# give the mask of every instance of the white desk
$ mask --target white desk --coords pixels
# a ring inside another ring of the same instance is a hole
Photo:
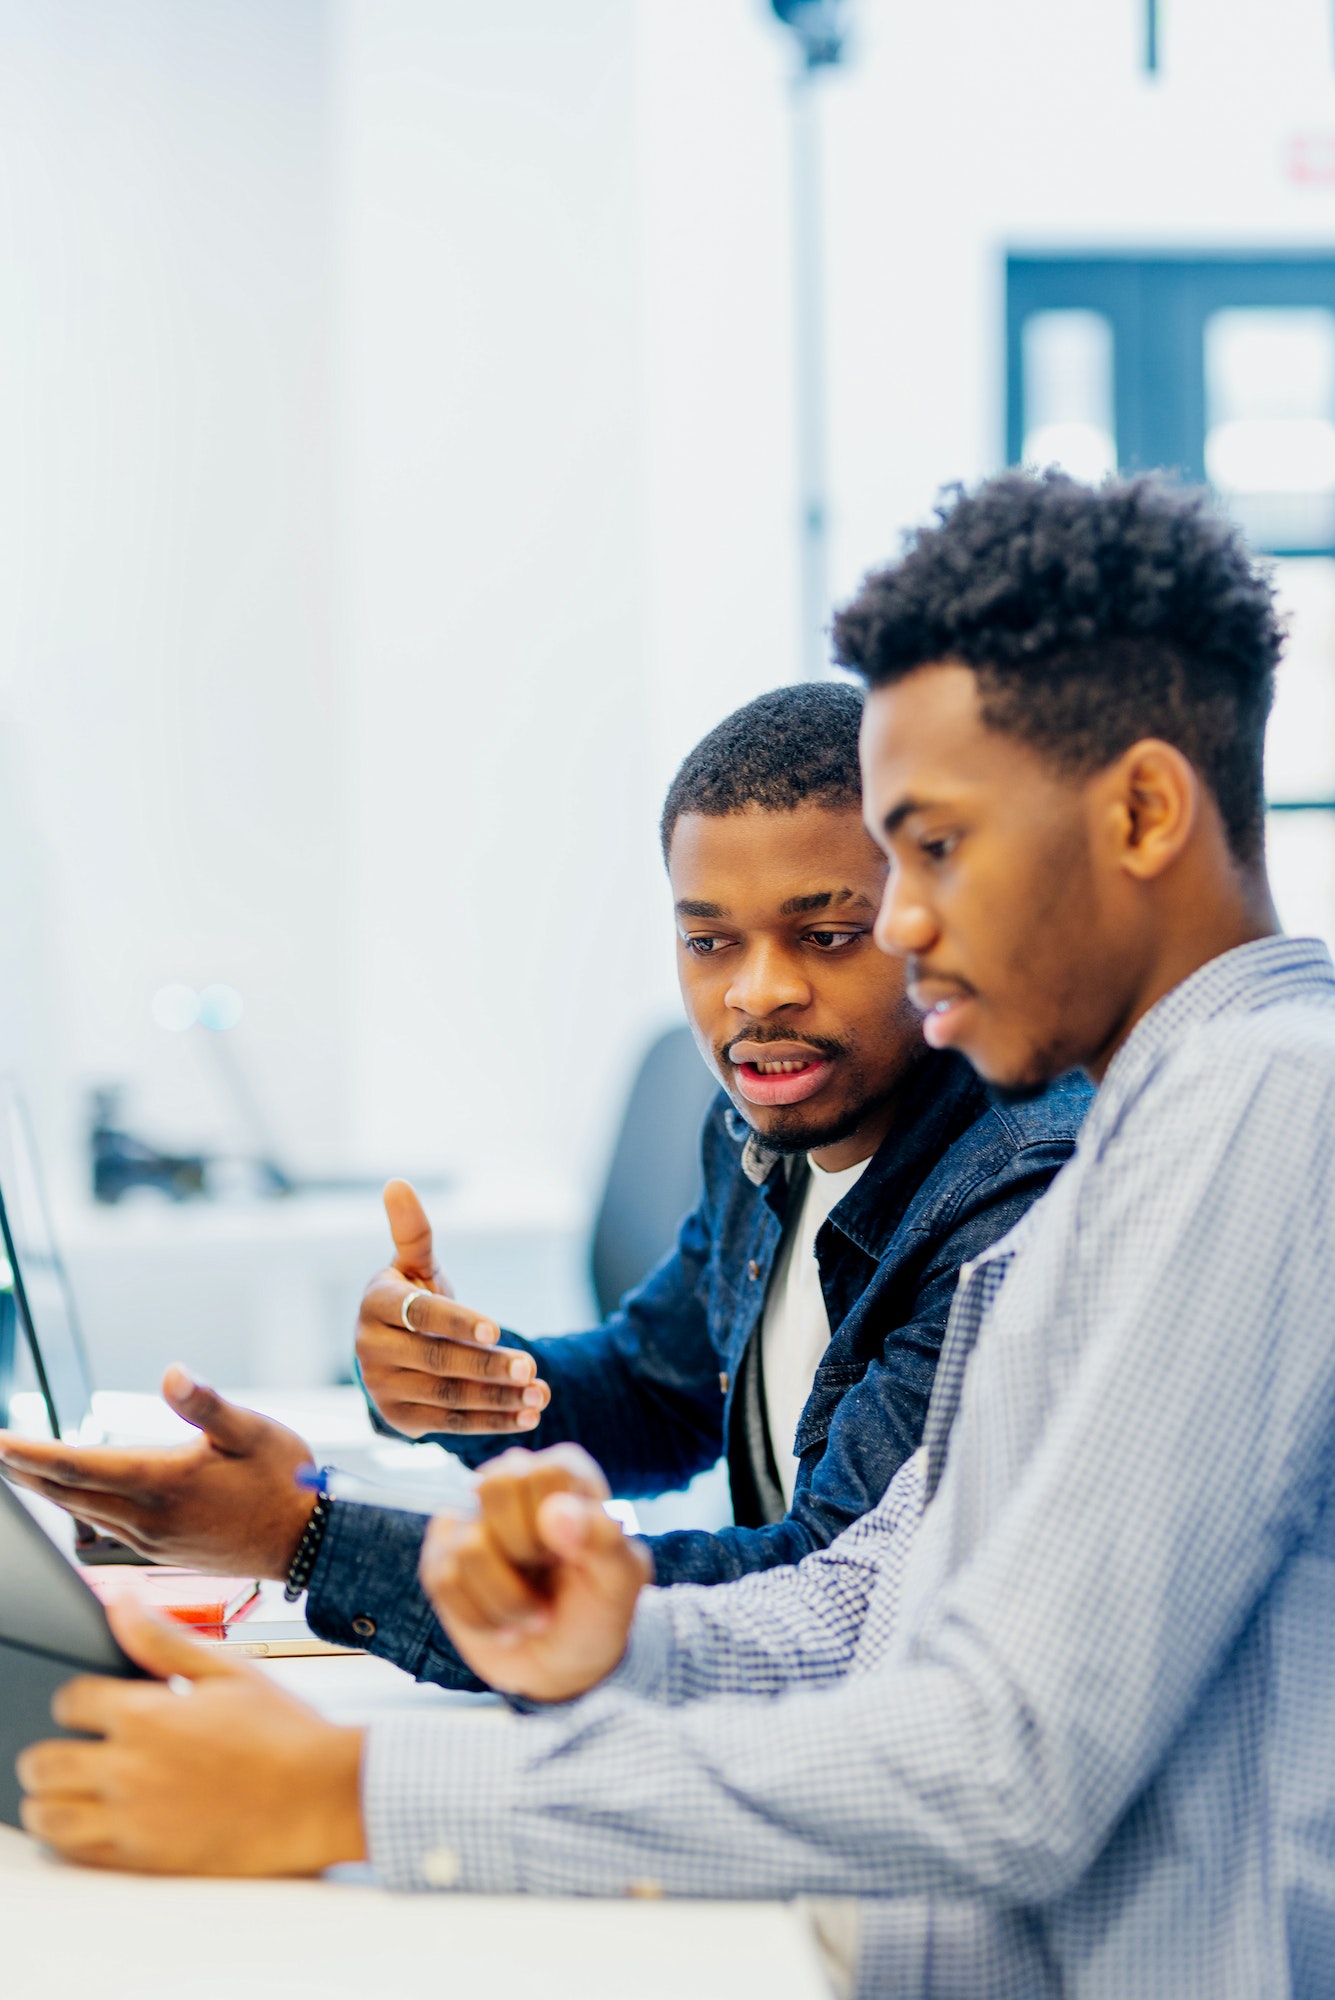
[[[395,1895],[352,1880],[286,1883],[160,1879],[107,1874],[63,1866],[19,1833],[0,1826],[0,1989],[8,2000],[267,2000],[419,2000],[705,2000],[735,2000],[738,1993],[763,1993],[767,2000],[830,2000],[806,1918],[778,1904]],[[271,1662],[264,1670],[341,1721],[360,1719],[391,1706],[469,1701],[414,1684],[385,1662],[356,1657]],[[523,1727],[498,1705],[479,1705],[477,1727]]]
[[[358,1302],[364,1285],[390,1254],[387,1226],[376,1194],[299,1195],[270,1201],[168,1203],[149,1197],[109,1208],[86,1202],[62,1204],[55,1217],[56,1233],[72,1280],[96,1380],[125,1389],[154,1390],[169,1361],[182,1360],[208,1380],[279,1387],[337,1381],[350,1366]],[[437,1252],[461,1299],[525,1333],[567,1331],[596,1323],[586,1274],[587,1214],[574,1187],[515,1175],[503,1182],[468,1181],[424,1196],[436,1233]]]
[[[370,1888],[320,1883],[195,1882],[107,1876],[52,1864],[21,1836],[0,1827],[0,1961],[7,2000],[288,2000],[305,1993],[318,2000],[434,2000],[445,1994],[498,2000],[735,2000],[739,1993],[764,1993],[767,2000],[830,2000],[805,1921],[794,1909],[777,1905],[397,1896]]]

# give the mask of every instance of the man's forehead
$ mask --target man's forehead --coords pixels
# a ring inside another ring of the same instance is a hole
[[[724,868],[751,871],[802,868],[830,874],[836,869],[846,874],[849,858],[861,859],[863,840],[858,799],[837,807],[812,800],[792,809],[770,810],[750,806],[738,811],[715,814],[683,812],[675,823],[667,856],[670,873],[701,868]]]
[[[864,792],[869,817],[879,826],[891,818],[898,824],[909,812],[942,803],[984,780],[1003,740],[983,722],[978,706],[975,677],[970,669],[950,663],[921,669],[868,696],[860,742]]]
[[[947,661],[920,666],[898,680],[868,692],[859,736],[864,773],[869,751],[879,756],[911,756],[925,749],[976,741],[987,733],[980,710],[977,678],[972,669],[957,662]]]
[[[681,915],[722,915],[744,907],[784,916],[824,909],[851,909],[876,902],[881,857],[867,835],[857,805],[837,808],[807,807],[785,812],[749,812],[712,816],[684,813],[674,829],[668,860],[674,899]]]

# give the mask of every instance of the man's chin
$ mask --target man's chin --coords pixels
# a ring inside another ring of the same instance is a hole
[[[1030,1053],[1022,1063],[998,1061],[994,1067],[962,1048],[959,1052],[972,1064],[993,1103],[1003,1106],[1026,1103],[1040,1096],[1061,1076],[1068,1074],[1074,1066],[1069,1055],[1055,1050]]]
[[[734,1106],[761,1143],[773,1151],[783,1154],[802,1154],[841,1143],[859,1129],[868,1116],[868,1106],[862,1105],[820,1118],[805,1107],[777,1108],[758,1114],[757,1107],[734,1098]]]

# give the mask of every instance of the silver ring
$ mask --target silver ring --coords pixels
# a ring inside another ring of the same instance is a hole
[[[419,1296],[428,1297],[432,1295],[424,1288],[416,1288],[406,1293],[401,1302],[401,1317],[403,1324],[408,1331],[415,1333],[419,1331],[412,1324],[408,1316],[408,1309],[411,1303]]]

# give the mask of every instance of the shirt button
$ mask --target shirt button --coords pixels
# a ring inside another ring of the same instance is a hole
[[[748,1262],[746,1267],[748,1279],[754,1282],[759,1278],[760,1272],[760,1268],[758,1263],[754,1258]]]
[[[432,1888],[447,1889],[453,1886],[459,1878],[461,1867],[459,1855],[450,1847],[442,1845],[430,1851],[421,1859],[420,1870],[423,1880]]]
[[[626,1883],[625,1894],[630,1898],[650,1900],[662,1899],[664,1893],[663,1884],[659,1880],[652,1878],[635,1878]]]
[[[374,1638],[376,1631],[376,1625],[374,1620],[365,1614],[360,1614],[352,1619],[352,1630],[360,1638],[367,1639]]]
[[[730,1379],[728,1372],[721,1372],[719,1375],[719,1385],[721,1394],[725,1396],[729,1393]]]

